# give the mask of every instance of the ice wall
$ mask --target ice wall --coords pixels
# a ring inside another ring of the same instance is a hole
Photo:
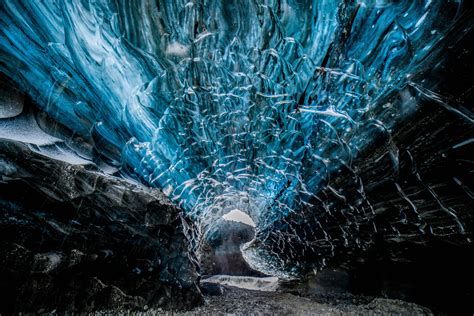
[[[236,208],[248,213],[256,223],[259,238],[264,239],[277,221],[281,222],[311,206],[322,189],[331,191],[337,199],[344,201],[346,197],[331,186],[331,177],[351,169],[352,161],[381,137],[390,139],[393,128],[416,111],[419,97],[437,97],[429,91],[436,83],[426,79],[423,72],[441,64],[443,46],[453,35],[460,36],[465,30],[458,28],[460,1],[153,1],[51,1],[4,0],[0,5],[0,70],[17,82],[31,96],[41,109],[94,147],[89,158],[99,165],[111,165],[118,168],[122,176],[135,178],[151,186],[159,188],[205,229],[217,218]],[[394,170],[398,169],[398,148],[390,140],[386,148]],[[472,124],[471,114],[450,107],[440,99],[441,103]],[[364,199],[364,183],[352,172],[359,196]],[[259,263],[259,252],[252,252],[247,259]]]

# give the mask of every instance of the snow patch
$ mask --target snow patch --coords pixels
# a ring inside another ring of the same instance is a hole
[[[234,209],[222,216],[222,218],[228,221],[240,222],[241,223],[254,227],[256,227],[255,223],[249,215],[237,209]]]

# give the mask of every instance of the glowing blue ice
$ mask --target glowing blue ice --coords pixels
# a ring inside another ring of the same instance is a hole
[[[41,108],[61,123],[95,144],[95,160],[121,167],[121,172],[161,189],[193,218],[205,224],[235,208],[247,212],[261,229],[292,212],[296,212],[324,186],[331,188],[330,175],[341,167],[350,168],[352,160],[380,133],[387,133],[397,122],[416,109],[407,86],[415,76],[436,63],[439,45],[455,20],[457,4],[449,1],[337,1],[331,0],[307,1],[137,1],[132,5],[126,0],[68,1],[3,0],[0,6],[0,70],[12,78],[30,94]],[[387,114],[394,105],[401,109],[395,118]],[[396,169],[397,148],[390,150]]]

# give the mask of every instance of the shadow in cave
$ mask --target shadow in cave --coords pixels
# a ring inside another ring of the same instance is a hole
[[[201,274],[205,278],[214,275],[222,275],[245,276],[261,277],[265,275],[258,271],[252,269],[242,256],[241,246],[250,241],[255,237],[255,225],[250,217],[239,210],[233,210],[216,220],[206,235],[207,236],[201,245],[199,251],[199,257]]]

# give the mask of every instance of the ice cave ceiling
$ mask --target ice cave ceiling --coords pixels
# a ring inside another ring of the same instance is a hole
[[[451,103],[435,91],[439,79],[432,74],[442,68],[445,58],[444,49],[460,40],[471,28],[464,21],[463,3],[459,1],[345,1],[323,0],[252,1],[182,0],[170,1],[84,0],[33,1],[3,0],[0,5],[0,71],[13,79],[58,126],[55,137],[39,137],[32,148],[36,151],[74,164],[94,164],[106,173],[160,189],[207,233],[218,218],[236,209],[247,213],[256,224],[256,239],[243,250],[251,266],[274,275],[290,277],[308,269],[318,268],[343,249],[366,249],[373,241],[373,235],[380,234],[393,241],[430,235],[449,237],[468,242],[472,232],[459,212],[472,205],[473,194],[468,185],[468,174],[454,177],[465,202],[451,202],[422,176],[409,148],[400,149],[396,139],[414,137],[413,120],[422,121],[419,111],[426,99],[433,103],[431,113],[442,110],[453,115],[466,127],[453,146],[463,149],[472,145],[473,115],[467,108]],[[389,207],[378,200],[377,185],[390,181],[391,194],[382,194]],[[21,140],[21,135],[12,127],[3,127],[1,137]],[[422,191],[423,198],[411,198],[417,189]],[[416,188],[400,175],[405,175],[418,184]],[[417,135],[421,148],[427,135]],[[466,164],[466,173],[472,172],[472,164]],[[24,137],[29,143],[34,136],[30,134]]]

